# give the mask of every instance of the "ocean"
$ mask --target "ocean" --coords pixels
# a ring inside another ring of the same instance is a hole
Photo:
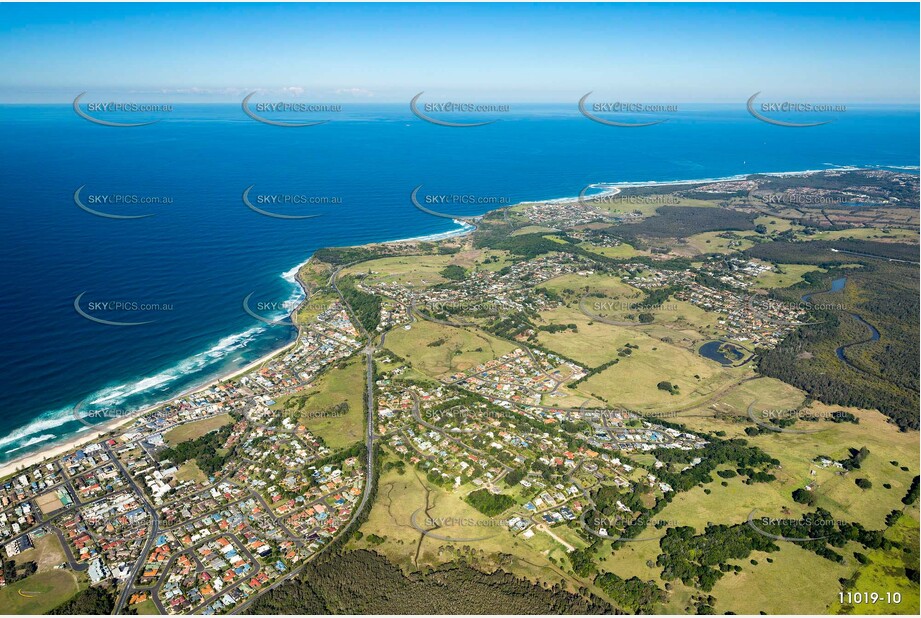
[[[431,208],[459,215],[479,214],[493,207],[482,204],[572,197],[589,184],[722,178],[748,173],[814,170],[840,166],[918,168],[919,108],[850,106],[829,125],[800,129],[773,126],[750,117],[744,106],[685,106],[666,123],[644,128],[608,127],[585,119],[572,104],[515,106],[492,125],[472,128],[439,127],[414,117],[406,104],[350,106],[325,125],[300,128],[272,127],[245,117],[238,104],[178,105],[157,124],[132,128],[103,127],[79,118],[69,105],[0,105],[0,138],[4,154],[0,180],[5,198],[2,243],[4,283],[0,304],[3,353],[0,357],[0,463],[89,430],[73,419],[73,406],[82,401],[118,409],[133,409],[164,400],[244,365],[293,340],[293,328],[254,319],[242,304],[271,319],[283,315],[282,306],[300,297],[292,273],[318,248],[454,233],[459,223],[426,214],[412,206],[409,193],[420,184],[422,195],[456,195],[474,198]],[[287,219],[261,215],[243,203],[242,194],[250,186],[250,203],[267,212],[313,218]],[[73,195],[79,189],[80,204],[93,211],[144,218],[118,219],[96,216],[78,206]],[[100,321],[145,323],[117,327],[84,317],[76,309]]]

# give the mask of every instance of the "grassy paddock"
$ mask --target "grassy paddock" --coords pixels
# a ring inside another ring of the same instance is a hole
[[[174,446],[180,443],[196,439],[218,429],[223,426],[229,424],[233,421],[232,417],[228,414],[222,414],[213,417],[184,424],[174,428],[169,431],[164,435],[164,439],[169,446]]]
[[[294,397],[308,396],[307,401],[299,416],[298,420],[319,437],[332,449],[341,449],[363,439],[364,431],[364,405],[363,396],[365,385],[365,365],[362,356],[355,356],[346,362],[344,366],[334,368],[325,373],[308,389]],[[349,409],[347,413],[341,416],[320,416],[311,414],[334,407],[343,402],[348,403]],[[284,410],[285,397],[279,399],[273,407]]]
[[[413,367],[426,374],[435,377],[467,369],[483,362],[503,355],[515,349],[514,345],[472,328],[460,328],[443,325],[423,320],[412,323],[411,330],[398,329],[387,335],[386,346],[400,356],[409,360]]]
[[[74,573],[64,569],[46,571],[38,573],[0,589],[0,605],[4,613],[17,614],[43,614],[60,605],[75,595],[82,587]]]

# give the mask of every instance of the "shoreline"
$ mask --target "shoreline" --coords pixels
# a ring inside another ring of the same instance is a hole
[[[219,375],[210,379],[206,383],[191,386],[166,400],[147,405],[124,417],[100,424],[95,432],[78,432],[69,439],[48,448],[26,453],[0,465],[0,479],[4,479],[22,469],[43,463],[46,459],[55,458],[88,443],[96,441],[100,438],[175,400],[204,391],[220,383],[247,373],[297,345],[300,338],[300,328],[295,324],[297,331],[294,340],[281,347],[267,353],[242,367]],[[293,280],[300,289],[303,297],[295,308],[289,315],[293,315],[309,298],[308,291],[297,275],[301,268],[311,262],[312,256],[284,274],[294,271]]]
[[[101,438],[174,400],[183,398],[208,389],[218,384],[248,372],[295,346],[299,339],[299,332],[297,338],[281,348],[272,351],[241,368],[211,379],[205,384],[193,386],[166,400],[146,406],[124,417],[100,424],[95,432],[79,432],[70,439],[45,449],[25,454],[0,465],[0,480],[12,475],[19,470],[41,463],[46,459],[59,456],[90,442],[94,442]]]
[[[101,424],[99,429],[92,433],[78,432],[69,439],[48,448],[25,452],[20,456],[0,464],[0,480],[22,468],[26,468],[62,454],[101,437],[172,401],[207,389],[223,381],[231,379],[249,371],[296,345],[300,336],[300,329],[295,325],[299,332],[294,340],[282,347],[271,351],[243,367],[217,376],[202,384],[193,386],[163,401],[148,405],[125,417]],[[658,187],[679,186],[718,182],[728,182],[742,180],[754,175],[765,176],[802,176],[831,171],[889,169],[893,166],[831,166],[823,169],[799,170],[780,172],[750,172],[721,177],[662,181],[624,181],[591,183],[588,187],[600,189],[602,193],[591,195],[589,199],[613,191],[619,191],[624,188]],[[400,239],[349,245],[355,247],[417,242],[434,242],[467,236],[476,230],[477,226],[464,220],[452,219],[461,228],[444,232]],[[303,296],[292,313],[296,312],[309,297],[308,291],[298,276],[299,271],[313,259],[311,255],[303,262],[281,273],[282,278],[294,282],[300,289]],[[569,203],[579,201],[579,195],[540,200],[526,200],[496,209],[488,210],[479,216],[483,216],[491,212],[526,204]]]

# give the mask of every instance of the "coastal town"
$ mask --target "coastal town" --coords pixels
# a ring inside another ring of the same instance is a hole
[[[276,398],[299,392],[333,364],[356,353],[362,345],[342,303],[333,301],[301,330],[294,348],[237,379],[222,381],[142,415],[125,419],[109,437],[87,443],[50,461],[24,469],[0,484],[0,543],[7,559],[14,559],[49,535],[59,539],[66,561],[58,566],[86,574],[91,585],[117,585],[121,607],[152,604],[160,614],[222,614],[244,604],[261,590],[287,576],[331,542],[350,521],[367,485],[367,470],[358,456],[334,452],[301,424],[295,425],[271,408]],[[200,456],[197,465],[169,447],[176,431],[195,437],[200,430],[206,433],[183,444],[194,444],[215,457],[214,469],[205,474]],[[109,410],[96,410],[88,403],[75,412],[85,424],[117,421]],[[239,452],[232,460],[220,453]]]
[[[571,228],[559,236],[541,229],[476,247],[470,235],[446,239],[434,247],[415,242],[373,246],[360,261],[310,260],[297,273],[305,297],[289,314],[297,336],[287,347],[229,376],[141,413],[111,408],[91,398],[76,405],[72,416],[94,434],[49,457],[18,466],[0,481],[0,547],[5,565],[0,590],[39,568],[70,572],[84,588],[103,590],[115,597],[115,610],[164,615],[244,613],[262,596],[342,547],[405,551],[369,514],[380,502],[375,493],[380,474],[410,472],[424,489],[424,504],[405,515],[387,513],[392,525],[419,534],[415,542],[469,544],[492,538],[571,567],[586,548],[662,538],[670,521],[652,519],[679,494],[711,479],[709,454],[724,449],[746,459],[720,477],[772,480],[771,462],[722,439],[726,434],[683,424],[703,411],[738,425],[746,421],[722,395],[755,378],[752,359],[781,345],[787,336],[835,305],[811,303],[809,295],[774,296],[764,281],[791,276],[774,263],[744,253],[737,235],[722,237],[729,252],[684,256],[650,243],[642,253],[596,226],[610,223],[590,202],[570,200],[527,207],[523,226],[552,224]],[[429,492],[449,499],[466,518],[430,516],[428,505]],[[753,190],[758,184],[727,182],[695,187],[699,193]],[[609,258],[607,249],[633,251],[624,257]],[[56,562],[39,567],[41,556],[51,554]],[[644,218],[619,212],[611,220]]]
[[[222,614],[239,609],[272,584],[289,577],[336,538],[354,517],[369,481],[361,452],[334,450],[277,401],[298,396],[328,370],[363,350],[362,333],[343,301],[333,299],[301,326],[294,346],[243,375],[217,383],[144,414],[124,419],[116,430],[51,460],[20,471],[0,485],[0,541],[7,559],[16,558],[47,536],[58,538],[66,560],[60,566],[86,575],[91,585],[115,585],[121,607],[152,606],[159,614]],[[689,450],[706,444],[700,437],[651,423],[631,413],[569,408],[552,403],[564,386],[587,376],[587,367],[540,348],[518,347],[507,354],[449,375],[429,387],[402,382],[400,366],[376,379],[376,430],[388,451],[417,467],[434,481],[460,492],[484,490],[498,493],[502,480],[532,458],[548,471],[543,477],[530,471],[516,482],[520,505],[504,514],[503,525],[511,534],[529,536],[558,525],[587,526],[581,519],[591,504],[588,488],[607,481],[625,489],[641,482],[667,493],[671,488],[625,462],[628,454],[663,447]],[[381,312],[379,332],[406,327],[418,319],[450,323],[459,314],[484,312],[490,316],[544,310],[560,305],[552,296],[534,293],[534,286],[565,275],[590,275],[598,264],[560,254],[517,262],[502,271],[480,270],[461,286],[415,289],[393,284],[362,284],[364,292],[385,296],[392,309]],[[79,420],[99,430],[113,420],[111,412],[88,403],[78,407]],[[580,427],[571,438],[562,427],[570,423]],[[638,289],[656,274],[637,280]]]

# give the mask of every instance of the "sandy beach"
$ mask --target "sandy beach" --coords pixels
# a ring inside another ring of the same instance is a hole
[[[161,402],[138,410],[136,413],[100,425],[100,429],[89,433],[77,434],[70,440],[33,453],[29,453],[0,465],[0,480],[19,470],[42,462],[47,459],[53,458],[99,438],[162,406],[166,402]],[[685,180],[624,182],[604,182],[591,185],[603,190],[602,193],[590,196],[586,199],[596,198],[600,195],[620,193],[623,188],[678,186],[714,182],[740,180],[757,173],[753,172],[724,177]],[[283,353],[296,344],[296,338],[295,341],[256,360],[242,368],[216,378],[204,385],[192,387],[170,399],[178,399],[207,389],[220,382],[236,377],[253,369],[279,354]],[[461,228],[438,234],[385,241],[376,243],[367,243],[359,246],[368,246],[417,242],[431,242],[469,235],[478,227],[466,220],[454,220]],[[295,274],[310,261],[310,258],[293,269],[294,279],[305,295],[298,308],[310,297],[303,283]],[[803,170],[799,171],[763,173],[764,175],[783,176],[806,175],[825,170]],[[542,200],[537,200],[522,202],[531,204],[579,201],[580,196]],[[836,169],[849,169],[840,166]]]
[[[81,446],[93,442],[110,433],[163,406],[169,402],[160,402],[140,409],[129,415],[100,424],[98,430],[87,433],[80,433],[65,441],[39,451],[27,454],[0,465],[0,481],[21,470],[60,456]],[[216,377],[205,384],[192,387],[171,398],[170,402],[208,389],[219,383],[229,380],[249,372],[277,356],[286,352],[296,345],[300,337],[300,331],[294,340],[283,347],[272,351],[241,368]],[[307,301],[309,295],[304,285],[296,274],[294,279],[304,293],[304,297],[292,315]],[[311,260],[309,259],[296,267],[298,271]]]
[[[93,442],[125,425],[132,423],[138,418],[163,406],[169,402],[160,402],[140,409],[136,412],[121,418],[100,424],[100,429],[94,432],[78,434],[70,440],[32,454],[28,454],[0,465],[0,480],[22,469],[41,463],[46,460],[56,458],[83,445]],[[204,391],[219,383],[235,378],[256,368],[278,355],[286,352],[297,344],[297,339],[283,347],[271,352],[239,369],[211,380],[207,384],[193,387],[173,397],[170,401],[182,398],[198,392]]]

